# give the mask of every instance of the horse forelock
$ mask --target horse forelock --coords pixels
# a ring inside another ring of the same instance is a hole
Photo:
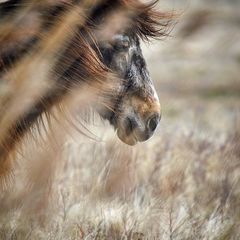
[[[161,39],[162,38],[169,35],[173,22],[174,16],[175,16],[173,12],[164,12],[160,11],[157,5],[160,0],[154,0],[147,3],[139,0],[120,0],[127,9],[131,11],[131,24],[130,31],[134,32],[143,40],[147,41],[153,38]]]

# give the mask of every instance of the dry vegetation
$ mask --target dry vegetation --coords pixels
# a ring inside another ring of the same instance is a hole
[[[109,126],[96,120],[88,127],[97,137],[82,128],[85,133],[96,140],[92,140],[73,130],[70,135],[64,131],[64,127],[56,124],[50,135],[55,139],[55,146],[43,140],[32,141],[30,135],[24,140],[29,145],[18,157],[19,159],[15,174],[17,180],[10,189],[2,195],[0,210],[0,239],[124,239],[240,239],[240,93],[239,71],[240,67],[239,26],[240,15],[235,6],[228,5],[226,0],[226,4],[209,6],[201,5],[187,9],[182,21],[175,30],[173,39],[146,47],[145,54],[159,93],[163,110],[162,122],[155,136],[147,142],[132,148],[120,143]],[[196,12],[199,16],[196,20]]]

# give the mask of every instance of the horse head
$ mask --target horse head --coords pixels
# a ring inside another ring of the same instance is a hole
[[[139,36],[132,32],[124,32],[113,36],[112,40],[100,47],[103,61],[105,65],[115,72],[121,81],[120,87],[119,88],[110,100],[113,106],[110,108],[101,109],[100,114],[112,124],[117,131],[118,137],[125,143],[129,145],[134,145],[138,142],[146,141],[152,136],[156,129],[161,118],[160,102],[148,71],[147,66],[142,53]]]
[[[155,5],[156,1],[149,4],[144,4],[139,1],[133,1],[117,0],[122,6],[132,10],[134,14],[127,18],[129,20],[123,29],[115,33],[110,39],[99,43],[100,56],[104,64],[116,74],[120,82],[119,86],[114,93],[109,99],[110,108],[101,108],[99,112],[102,117],[110,122],[116,130],[119,138],[125,143],[129,145],[134,145],[138,142],[146,141],[153,135],[161,119],[161,111],[159,99],[149,74],[145,60],[140,45],[140,40],[148,40],[152,38],[160,38],[167,35],[169,21],[171,21],[171,16],[167,13],[163,13],[158,10]]]

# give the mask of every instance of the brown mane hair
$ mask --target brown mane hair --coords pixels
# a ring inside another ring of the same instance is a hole
[[[122,0],[123,5],[127,8],[132,10],[132,17],[131,24],[132,26],[130,30],[134,32],[143,40],[147,41],[153,38],[156,39],[161,39],[169,35],[171,27],[173,24],[173,20],[176,15],[172,12],[163,12],[159,10],[157,6],[158,0],[151,1],[147,3],[143,3],[142,1],[136,0],[138,1],[132,0]]]

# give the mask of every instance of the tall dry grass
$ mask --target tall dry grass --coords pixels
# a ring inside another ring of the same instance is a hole
[[[172,128],[160,129],[156,137],[148,142],[132,148],[121,144],[110,130],[106,133],[106,126],[102,129],[105,133],[100,135],[102,139],[91,140],[75,132],[71,133],[72,138],[68,137],[56,128],[55,132],[58,142],[55,149],[48,149],[45,142],[41,147],[40,143],[25,150],[25,166],[19,166],[18,179],[14,188],[10,190],[5,200],[1,202],[1,224],[0,233],[1,239],[239,239],[239,215],[240,211],[239,196],[240,167],[239,162],[239,127],[235,126],[233,131],[226,134],[210,136],[208,132],[203,132],[200,128],[193,130],[181,128],[176,133],[177,122],[169,116],[162,125],[172,121]],[[28,185],[30,178],[33,185]]]

